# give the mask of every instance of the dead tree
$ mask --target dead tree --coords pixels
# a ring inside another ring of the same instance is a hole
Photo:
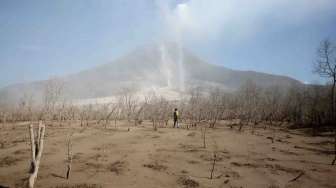
[[[204,126],[204,128],[200,130],[202,130],[203,142],[203,148],[206,148],[206,126]]]
[[[269,122],[270,127],[273,123],[279,115],[278,115],[281,108],[280,101],[282,97],[280,89],[278,86],[270,86],[272,87],[265,88],[262,93],[262,102],[260,110],[261,118],[267,122]],[[266,130],[266,125],[265,128]]]
[[[66,119],[64,120],[69,122],[67,123],[69,127],[71,126],[76,119],[76,107],[72,104],[70,104],[66,109],[64,118]]]
[[[1,114],[1,118],[2,128],[5,129],[7,118],[7,113],[6,112],[2,112]]]
[[[24,93],[22,97],[19,99],[17,107],[15,110],[15,119],[18,121],[31,121],[33,116],[33,112],[32,114],[33,108],[32,110],[33,104],[33,97],[31,94],[25,93]]]
[[[33,125],[30,125],[29,129],[31,144],[31,156],[32,158],[30,172],[29,171],[28,186],[29,188],[33,188],[34,186],[35,181],[37,177],[38,172],[41,159],[42,155],[44,139],[45,129],[45,125],[40,121],[39,123],[36,141],[34,132]]]
[[[210,179],[213,179],[213,173],[215,168],[216,158],[216,154],[214,151],[213,158],[212,169],[211,170]]]
[[[121,99],[120,99],[122,107],[123,107],[124,113],[126,116],[127,121],[130,122],[135,112],[136,108],[138,104],[138,99],[136,95],[134,90],[129,88],[123,88],[121,92]]]
[[[65,121],[67,119],[66,110],[68,107],[67,108],[67,103],[65,99],[64,99],[60,105],[57,109],[57,115],[58,123],[61,128],[62,124],[62,121]]]
[[[255,82],[250,80],[249,80],[240,88],[239,93],[241,100],[239,105],[240,107],[240,118],[239,116],[240,122],[239,131],[241,131],[245,123],[247,126],[252,119],[256,112],[256,107],[258,106],[258,102],[259,94],[257,86]]]
[[[160,114],[160,102],[158,97],[153,93],[153,94],[146,96],[145,97],[146,109],[145,113],[148,117],[152,123],[154,131],[157,131],[158,127],[159,120]]]
[[[39,116],[40,116],[39,119],[41,120],[45,120],[50,119],[50,120],[54,119],[55,112],[56,106],[59,102],[62,97],[64,88],[64,83],[61,79],[55,78],[51,78],[46,82],[44,86],[43,99],[43,107]]]
[[[104,128],[107,129],[107,125],[108,125],[111,118],[114,119],[115,129],[117,125],[116,122],[120,112],[120,103],[109,103],[111,104],[106,104],[102,106],[101,113],[100,111],[101,116],[97,123],[98,124],[103,121],[104,123]]]
[[[200,87],[195,87],[197,88],[191,88],[189,92],[190,96],[190,97],[187,102],[187,105],[184,116],[189,120],[189,123],[191,127],[195,127],[196,129],[198,122],[199,124],[204,117],[202,109],[206,106],[202,103],[208,102],[202,94],[202,91]]]
[[[206,113],[206,118],[209,123],[209,128],[215,128],[215,126],[218,120],[222,117],[224,109],[223,99],[224,99],[223,95],[221,95],[221,91],[219,89],[215,89],[211,91],[204,105],[205,111],[206,109],[205,115]]]
[[[139,106],[139,107],[136,111],[134,115],[134,125],[137,126],[137,125],[142,123],[141,115],[146,107],[146,105],[148,104],[144,103],[143,104]]]
[[[106,130],[108,124],[109,124],[110,117],[113,116],[113,115],[116,111],[117,113],[118,107],[117,105],[114,105],[111,109],[110,111],[105,118],[105,122],[104,126]],[[115,122],[115,128],[116,126],[116,120]]]
[[[330,80],[332,84],[330,94],[330,100],[331,118],[331,122],[334,126],[334,146],[335,154],[334,158],[332,162],[332,165],[334,165],[336,161],[336,115],[335,111],[336,101],[335,97],[336,75],[336,47],[328,40],[323,40],[319,48],[317,53],[318,59],[317,59],[314,71],[316,73],[323,77],[330,79]]]
[[[72,137],[73,133],[71,133],[68,138],[66,142],[67,150],[66,164],[67,166],[66,175],[66,179],[69,179],[71,171],[72,164],[73,154],[72,145],[73,147],[72,141]]]

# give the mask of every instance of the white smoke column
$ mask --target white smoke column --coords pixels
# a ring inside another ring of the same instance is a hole
[[[180,91],[185,91],[185,75],[184,60],[184,56],[183,49],[181,41],[178,41],[177,43],[178,47],[177,45],[178,51],[178,65],[179,81],[179,87]]]
[[[178,54],[178,62],[179,82],[179,87],[180,91],[185,91],[185,78],[184,59],[183,46],[182,42],[183,28],[186,26],[183,24],[188,23],[188,8],[187,4],[185,4],[181,3],[183,4],[178,4],[176,9],[177,13],[177,21],[176,19],[177,26],[176,30],[177,34],[176,39]]]
[[[167,56],[163,59],[168,60],[166,59],[174,60],[176,65],[174,71],[170,70],[171,76],[173,78],[177,78],[173,80],[179,83],[175,84],[169,83],[177,87],[181,91],[185,91],[185,76],[183,44],[184,34],[190,27],[191,21],[191,17],[188,2],[184,3],[177,4],[176,6],[172,8],[168,6],[167,1],[161,1],[157,0],[158,4],[163,17],[166,28],[164,30],[163,37],[163,41],[173,42],[177,45],[171,45],[176,48],[173,53],[168,53],[167,46],[164,49],[166,50],[161,50],[161,53],[165,52],[165,54],[161,54],[162,57]],[[172,69],[173,65],[172,64],[166,67]],[[168,56],[174,54],[175,58]],[[172,75],[172,73],[176,73],[176,75]],[[162,46],[165,46],[163,43]],[[173,62],[168,62],[171,63]]]
[[[170,88],[171,88],[172,72],[170,66],[171,61],[170,60],[167,56],[167,53],[166,48],[164,44],[161,44],[160,46],[161,62],[162,67],[161,65],[161,67],[162,71],[166,78],[167,82],[167,87]]]

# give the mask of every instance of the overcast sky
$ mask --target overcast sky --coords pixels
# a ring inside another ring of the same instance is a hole
[[[222,65],[233,69],[246,70],[252,70],[290,76],[304,82],[312,82],[318,80],[318,76],[312,74],[312,65],[314,61],[316,49],[322,39],[329,38],[336,42],[336,0],[188,0],[95,0],[71,1],[65,0],[49,1],[45,0],[37,1],[1,0],[0,5],[0,87],[19,82],[46,79],[51,76],[70,74],[112,61],[116,58],[121,56],[140,46],[166,40],[178,40],[188,49],[207,62]]]

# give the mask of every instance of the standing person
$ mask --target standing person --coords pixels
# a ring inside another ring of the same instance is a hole
[[[178,122],[178,118],[179,114],[177,108],[175,108],[173,114],[174,121],[174,125],[173,128],[177,127],[178,128],[179,127]]]

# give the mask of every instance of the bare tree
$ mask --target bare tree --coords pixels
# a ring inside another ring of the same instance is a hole
[[[249,80],[240,88],[239,95],[240,100],[239,107],[240,107],[239,112],[240,125],[239,130],[240,132],[242,129],[244,124],[248,125],[251,120],[253,119],[257,112],[257,108],[259,104],[259,89],[254,81]]]
[[[203,118],[203,111],[204,105],[201,105],[205,102],[203,94],[202,96],[201,88],[197,87],[198,88],[191,88],[189,91],[190,98],[189,98],[187,102],[187,106],[185,111],[184,116],[186,118],[190,121],[189,123],[191,127],[197,127],[197,124],[200,123]]]
[[[330,101],[331,113],[332,121],[335,121],[335,95],[336,75],[336,48],[329,40],[325,40],[323,41],[322,41],[319,48],[317,52],[318,59],[317,60],[314,68],[314,72],[325,78],[330,79],[332,85],[330,93],[331,94]]]
[[[206,110],[206,118],[209,123],[209,128],[214,128],[218,120],[222,117],[224,109],[224,95],[222,95],[220,90],[216,88],[217,89],[211,90],[207,100],[206,101],[204,106],[203,106]]]
[[[88,127],[89,123],[89,119],[90,121],[92,114],[93,116],[93,108],[92,104],[87,104],[89,105],[82,106],[80,109],[79,118],[80,116],[80,126],[84,126],[85,123],[86,127]]]
[[[113,103],[115,104],[110,104],[109,107],[109,111],[107,115],[105,117],[105,128],[107,128],[107,126],[109,123],[110,118],[113,117],[114,117],[115,127],[116,129],[116,122],[118,111],[119,106],[118,103]]]
[[[132,117],[135,113],[136,108],[138,104],[138,99],[135,94],[135,93],[132,89],[128,88],[123,88],[121,92],[121,103],[123,107],[124,112],[126,116],[127,121],[130,122],[132,118]]]
[[[159,111],[159,104],[158,106],[159,102],[158,103],[159,99],[158,97],[154,95],[155,96],[152,96],[148,102],[149,102],[147,106],[147,112],[149,113],[149,117],[152,122],[154,131],[157,131],[158,127],[159,115],[160,114]]]
[[[66,164],[67,167],[66,172],[66,179],[69,179],[71,171],[72,164],[73,154],[73,148],[72,139],[73,133],[70,133],[67,139],[66,144],[67,149]]]
[[[205,125],[202,130],[201,128],[203,140],[203,148],[206,148],[206,131],[207,129]]]
[[[66,100],[64,98],[60,104],[59,104],[57,109],[56,109],[58,124],[59,122],[59,126],[62,126],[62,122],[66,120],[68,116],[69,117],[71,117],[66,114],[67,112],[68,105]]]
[[[39,123],[37,135],[37,138],[35,138],[35,136],[33,127],[32,123],[29,128],[29,129],[31,144],[31,158],[32,156],[31,166],[29,174],[28,185],[29,188],[33,188],[34,186],[35,180],[37,177],[38,172],[41,159],[42,155],[44,139],[45,127],[45,125],[40,121]]]
[[[305,105],[304,109],[305,111],[305,117],[306,124],[312,127],[312,134],[315,135],[320,127],[327,124],[328,120],[327,115],[330,109],[329,107],[328,109],[329,99],[329,92],[326,87],[321,85],[315,84],[305,88]]]
[[[270,86],[272,87],[265,88],[262,93],[262,102],[260,111],[262,118],[263,119],[267,122],[268,122],[270,126],[273,125],[274,121],[279,120],[279,115],[281,107],[282,92],[281,92],[279,87],[277,86]]]
[[[24,93],[22,97],[19,100],[18,105],[16,111],[16,120],[21,121],[32,121],[33,119],[33,97],[31,94],[25,93]]]
[[[214,152],[213,155],[213,161],[210,175],[210,179],[213,179],[213,174],[215,169],[216,159],[217,159],[216,152]]]
[[[334,165],[336,161],[336,125],[335,104],[335,96],[336,74],[336,47],[327,39],[323,41],[322,41],[319,48],[318,49],[317,54],[318,58],[315,65],[314,72],[318,74],[322,77],[324,77],[330,80],[331,82],[330,100],[331,116],[331,123],[334,124],[334,134],[335,139],[334,144],[335,156],[333,162],[332,160],[332,165]]]
[[[55,78],[51,78],[45,83],[44,87],[44,91],[43,96],[44,96],[43,103],[43,107],[39,119],[45,119],[43,120],[50,119],[50,120],[54,119],[54,115],[56,106],[57,104],[60,100],[62,96],[64,88],[64,83],[62,80]]]
[[[4,129],[6,127],[7,119],[7,112],[5,111],[1,111],[1,118],[2,128]]]

